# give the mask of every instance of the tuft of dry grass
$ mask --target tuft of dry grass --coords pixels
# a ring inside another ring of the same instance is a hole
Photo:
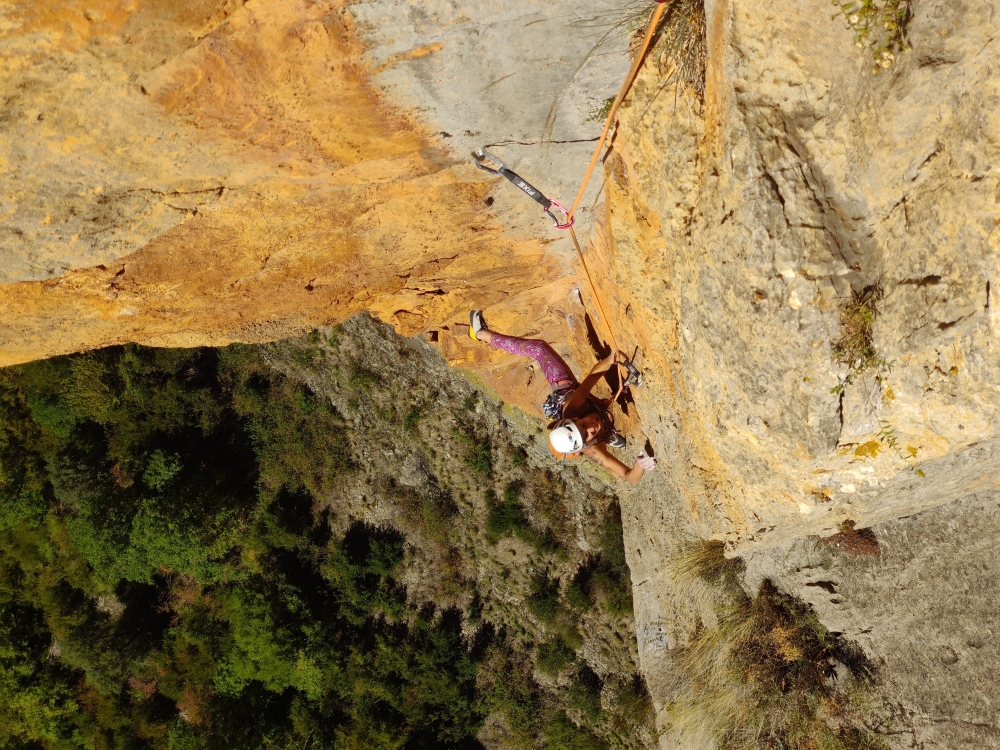
[[[859,377],[873,374],[880,383],[884,374],[891,370],[891,365],[879,352],[874,342],[874,327],[879,315],[879,306],[885,297],[885,291],[880,278],[867,285],[860,291],[852,289],[851,297],[840,311],[841,337],[832,345],[832,355],[835,363],[848,366],[848,372],[831,391],[839,394],[847,385],[851,384]]]
[[[726,558],[725,553],[725,544],[721,541],[713,540],[693,539],[684,544],[671,561],[671,571],[679,582],[689,584],[698,581],[715,585],[721,584],[731,591],[739,588],[738,579],[744,568],[743,561],[739,558]]]
[[[664,15],[653,52],[657,57],[660,72],[668,83],[674,81],[696,93],[700,101],[704,102],[707,48],[706,23],[703,0],[674,0],[670,8]]]
[[[672,0],[664,12],[656,30],[649,54],[650,58],[657,61],[660,73],[664,78],[664,86],[674,81],[693,90],[700,100],[704,101],[706,54],[707,49],[704,0]],[[648,0],[639,0],[626,6],[621,15],[608,32],[607,37],[629,37],[632,57],[637,54],[656,5]],[[610,109],[610,105],[605,103],[604,117]]]
[[[746,595],[739,586],[739,561],[725,559],[722,542],[689,543],[673,564],[674,573],[691,581],[712,582],[725,605],[717,608],[717,625],[701,628],[677,654],[683,682],[667,712],[669,729],[680,743],[712,742],[729,750],[768,748],[843,750],[883,750],[888,747],[884,736],[866,728],[881,721],[882,706],[867,682],[871,671],[850,666],[863,657],[829,633],[809,607],[779,591],[767,580],[754,598]],[[834,661],[845,663],[856,673],[850,692],[836,685],[832,680]]]
[[[820,540],[821,544],[832,547],[851,555],[859,556],[876,557],[880,556],[880,549],[877,538],[871,529],[855,529],[855,523],[852,519],[842,522],[838,533]]]

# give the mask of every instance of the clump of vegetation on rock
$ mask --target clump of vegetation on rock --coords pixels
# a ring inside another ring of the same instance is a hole
[[[837,394],[860,377],[873,376],[880,385],[885,374],[891,370],[891,365],[880,353],[874,341],[874,327],[879,314],[879,307],[886,295],[880,279],[864,286],[861,291],[852,289],[850,298],[840,311],[841,335],[832,345],[832,355],[835,362],[848,368],[847,372],[832,390]]]
[[[769,748],[872,750],[889,748],[885,735],[887,712],[879,708],[871,682],[871,670],[857,649],[829,632],[808,606],[778,590],[766,580],[754,597],[747,596],[738,585],[738,564],[724,558],[722,543],[695,543],[689,546],[679,566],[693,576],[715,585],[723,603],[717,609],[717,622],[701,627],[680,652],[679,659],[684,681],[668,711],[669,729],[680,737],[714,737],[720,746],[737,750]],[[850,688],[836,684],[834,665],[839,662],[851,669],[854,683]]]
[[[911,51],[906,38],[906,31],[911,15],[910,0],[830,0],[837,10],[833,17],[843,17],[854,34],[855,44],[860,48],[868,47],[871,51],[874,59],[873,72],[890,67],[896,63],[900,54]]]

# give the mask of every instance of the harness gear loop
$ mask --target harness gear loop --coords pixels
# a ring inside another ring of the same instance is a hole
[[[544,212],[550,218],[557,229],[566,229],[571,227],[574,221],[569,212],[559,203],[549,199],[539,190],[533,186],[508,167],[500,158],[482,148],[472,151],[472,155],[477,167],[492,174],[503,176],[542,207]],[[561,222],[553,212],[553,207],[565,216],[565,220]],[[498,167],[491,167],[486,164],[487,160],[494,162]]]

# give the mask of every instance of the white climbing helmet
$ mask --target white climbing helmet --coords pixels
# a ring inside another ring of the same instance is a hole
[[[550,443],[553,449],[560,453],[569,454],[578,452],[584,448],[584,443],[582,435],[579,429],[573,421],[568,419],[563,419],[556,423],[551,430],[549,434]]]

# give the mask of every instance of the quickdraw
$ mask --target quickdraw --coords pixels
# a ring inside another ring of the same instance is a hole
[[[543,210],[553,222],[555,228],[562,230],[570,228],[574,222],[567,209],[557,202],[546,197],[543,193],[526,181],[513,171],[498,157],[482,148],[471,153],[477,167],[492,174],[503,176],[527,195],[542,206]],[[552,212],[553,207],[566,217],[562,223]],[[495,169],[484,164],[487,159],[498,165]]]

